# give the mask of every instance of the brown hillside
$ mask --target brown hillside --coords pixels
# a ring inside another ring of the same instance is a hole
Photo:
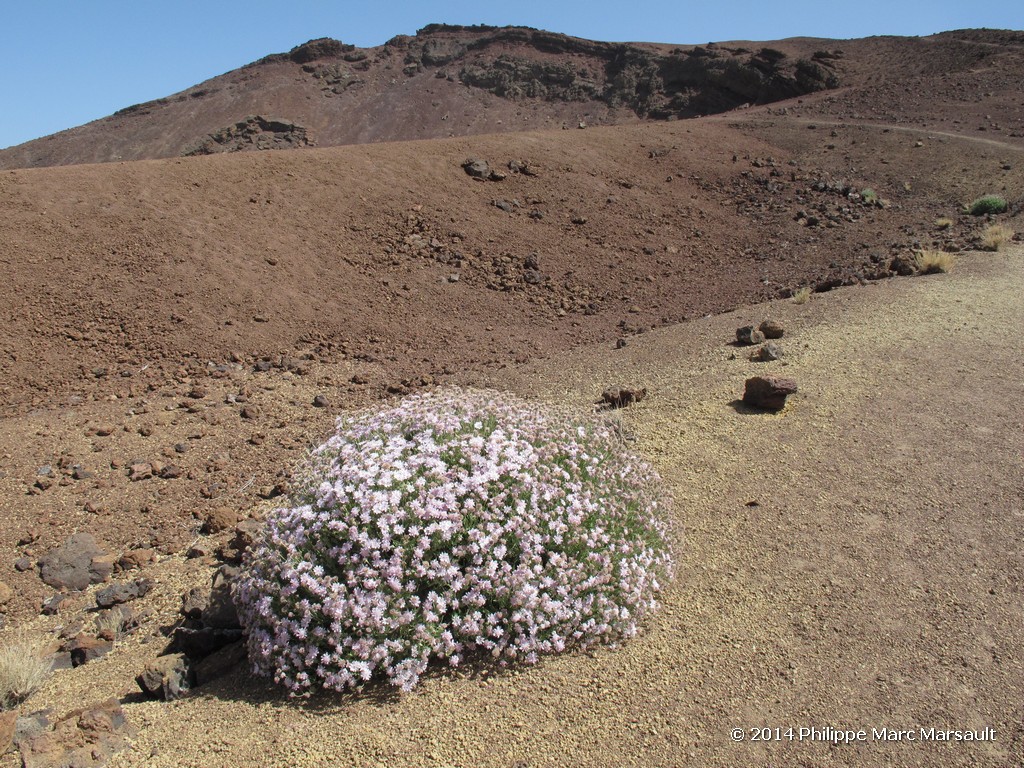
[[[978,221],[966,216],[942,232],[932,226],[937,215],[956,215],[961,202],[993,190],[1020,197],[1022,163],[1002,171],[1001,162],[1019,151],[945,137],[917,148],[915,137],[864,126],[812,132],[794,122],[797,138],[757,117],[744,124],[698,121],[397,144],[17,171],[0,175],[0,250],[11,299],[4,305],[0,338],[0,393],[6,407],[102,392],[135,391],[193,359],[187,367],[301,352],[362,357],[388,369],[376,387],[434,378],[465,366],[496,366],[592,340],[607,340],[782,294],[806,283],[824,288],[889,275],[893,258],[921,244],[960,248],[977,235]],[[507,175],[501,182],[474,180],[460,166],[469,155],[484,158]],[[951,151],[969,168],[947,189],[945,159]],[[864,203],[857,191],[873,186],[889,207]],[[848,142],[840,163],[826,146]],[[528,164],[523,174],[508,170],[509,162]],[[784,145],[809,138],[802,151]],[[857,172],[840,175],[848,161]]]
[[[844,41],[799,38],[767,43],[740,42],[689,46],[600,43],[532,29],[430,25],[414,36],[399,36],[376,48],[359,49],[332,39],[317,40],[212,79],[177,94],[130,107],[86,125],[0,151],[0,169],[157,158],[258,149],[282,149],[481,134],[679,118],[723,112],[747,104],[765,104],[838,87],[844,113],[894,122],[893,114],[916,108],[924,115],[944,115],[965,105],[973,123],[980,120],[987,130],[1021,134],[1020,113],[1000,126],[984,116],[1009,105],[1020,106],[1018,84],[1023,74],[1020,32],[957,31],[926,38],[874,38]]]

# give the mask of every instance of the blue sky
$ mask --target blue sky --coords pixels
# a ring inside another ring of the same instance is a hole
[[[430,22],[526,25],[598,40],[692,43],[727,40],[767,40],[793,36],[848,38],[880,34],[925,35],[950,29],[976,27],[1024,29],[1024,0],[843,0],[733,0],[729,3],[689,0],[639,1],[520,0],[505,3],[409,1],[383,2],[293,2],[256,0],[240,3],[128,0],[6,0],[0,18],[0,45],[5,61],[0,71],[0,149],[102,117],[128,105],[165,96],[274,52],[283,52],[312,38],[328,36],[361,46],[379,45],[396,34],[410,34]]]

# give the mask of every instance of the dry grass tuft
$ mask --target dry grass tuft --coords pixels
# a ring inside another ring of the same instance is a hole
[[[795,304],[802,304],[807,303],[811,295],[811,288],[806,285],[795,292],[792,297],[792,302]]]
[[[994,224],[986,227],[981,234],[981,242],[983,250],[998,251],[1002,245],[1010,241],[1014,237],[1014,232],[1008,226],[1001,224]]]
[[[0,648],[0,709],[7,710],[16,706],[26,699],[41,686],[51,671],[51,660],[42,653],[40,643],[29,640],[22,634],[16,636]]]
[[[917,268],[921,274],[942,273],[950,272],[955,263],[955,255],[947,252],[931,250],[924,250],[919,252],[915,256],[915,263]]]
[[[942,230],[946,230],[952,227],[954,223],[955,223],[953,219],[946,217],[941,217],[935,220],[934,225],[937,229]]]
[[[95,625],[97,634],[108,638],[116,642],[124,639],[127,620],[127,618],[123,610],[119,607],[115,607],[98,615],[95,620]]]

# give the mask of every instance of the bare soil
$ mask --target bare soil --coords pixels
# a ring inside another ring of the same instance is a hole
[[[682,536],[678,574],[664,605],[640,637],[617,649],[545,659],[535,667],[433,674],[410,696],[382,691],[295,701],[242,669],[173,704],[141,701],[132,678],[162,645],[156,626],[174,621],[180,592],[206,578],[207,566],[170,555],[146,571],[158,582],[146,631],[122,641],[111,655],[75,670],[58,672],[30,704],[64,711],[84,698],[120,697],[139,735],[112,765],[594,765],[778,765],[1009,766],[1019,764],[1022,747],[1021,547],[1022,365],[1016,338],[1024,318],[1018,299],[1024,289],[1024,254],[1019,247],[1009,253],[968,255],[952,274],[897,280],[815,296],[804,306],[781,300],[646,333],[621,349],[596,344],[487,376],[466,374],[463,383],[499,387],[586,410],[605,382],[647,386],[650,397],[619,413],[637,451],[654,461],[677,498],[673,518]],[[996,729],[992,743],[880,742],[836,746],[819,741],[750,742],[750,728]],[[737,403],[745,376],[769,372],[797,379],[800,389],[780,415],[754,414]],[[783,362],[750,363],[731,342],[735,327],[770,317],[786,325]],[[297,380],[273,398],[312,391]],[[305,427],[314,441],[328,428],[322,423]],[[732,728],[745,728],[744,743],[731,741]],[[35,626],[60,624],[55,617],[31,622]]]

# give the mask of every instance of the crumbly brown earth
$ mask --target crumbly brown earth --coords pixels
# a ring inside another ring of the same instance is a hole
[[[622,349],[593,345],[489,376],[467,374],[460,379],[586,409],[607,380],[648,387],[648,399],[619,413],[636,450],[654,462],[677,498],[673,519],[681,536],[678,576],[641,636],[619,648],[546,659],[534,667],[433,673],[409,696],[378,689],[361,695],[321,695],[298,701],[240,670],[173,704],[140,701],[132,692],[134,673],[162,647],[154,627],[173,621],[181,590],[204,579],[202,564],[171,555],[147,571],[159,584],[150,604],[157,614],[143,633],[124,640],[109,656],[72,671],[58,672],[29,703],[61,712],[82,701],[119,695],[139,735],[112,765],[494,765],[839,765],[1016,766],[1024,749],[1020,516],[1024,509],[1020,348],[1024,254],[1019,246],[1006,253],[965,255],[952,274],[897,280],[815,296],[805,305],[780,301],[651,331]],[[752,743],[750,728],[995,730],[995,740],[981,743],[868,742],[845,747],[811,740]],[[801,387],[780,415],[753,414],[737,403],[745,376],[767,373],[795,378]],[[786,325],[784,362],[753,364],[731,344],[735,327],[770,317]],[[732,728],[746,729],[743,743],[730,740]],[[303,382],[293,382],[295,395],[313,391]],[[326,424],[308,429],[315,441]]]

